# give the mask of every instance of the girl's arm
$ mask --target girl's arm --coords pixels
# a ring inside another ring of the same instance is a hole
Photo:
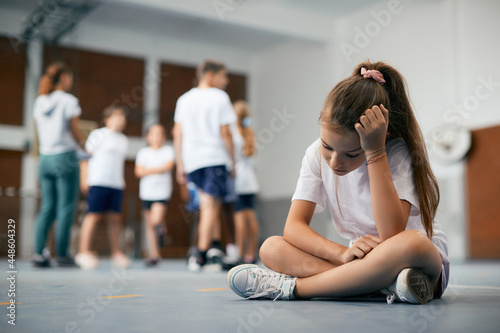
[[[155,168],[149,168],[149,169],[143,166],[139,165],[136,164],[135,167],[134,171],[135,175],[137,178],[141,178],[148,175],[157,174],[169,171],[173,169],[174,165],[174,161],[172,160],[159,167]]]
[[[407,225],[411,205],[406,201],[400,199],[393,183],[387,156],[383,154],[378,156],[369,153],[385,148],[385,140],[387,135],[388,121],[388,110],[382,105],[367,110],[355,127],[359,134],[361,146],[368,157],[367,160],[371,157],[376,156],[371,163],[367,164],[372,202],[372,208],[376,226],[381,239],[385,240],[405,230]]]
[[[70,119],[70,129],[73,136],[80,147],[85,151],[85,142],[80,131],[79,121],[79,117],[74,117]]]
[[[342,256],[348,248],[325,238],[313,230],[309,225],[315,210],[316,204],[305,200],[294,200],[291,205],[284,231],[284,239],[292,245],[308,253],[337,265],[344,263]]]
[[[89,187],[87,181],[87,176],[88,160],[82,160],[80,163],[80,188],[83,195],[86,195],[88,191]]]
[[[176,177],[177,181],[180,185],[185,183],[185,179],[183,163],[182,158],[182,133],[181,124],[175,121],[174,126],[172,132],[173,136],[175,153],[177,157],[177,162]]]

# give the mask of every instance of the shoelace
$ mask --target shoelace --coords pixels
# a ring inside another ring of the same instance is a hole
[[[288,276],[284,274],[271,271],[267,271],[262,269],[258,269],[256,273],[253,269],[251,272],[254,276],[254,284],[250,290],[255,290],[255,294],[249,297],[251,299],[259,298],[259,297],[271,295],[278,292],[278,295],[272,300],[275,301],[286,292],[281,288],[283,280]]]
[[[382,294],[387,295],[386,300],[388,304],[393,304],[396,298],[396,294],[395,293],[390,291],[387,289],[384,289],[380,290]]]

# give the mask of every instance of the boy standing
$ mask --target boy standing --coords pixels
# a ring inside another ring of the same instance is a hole
[[[200,192],[200,216],[198,236],[198,252],[196,256],[189,259],[188,266],[189,270],[198,270],[205,264],[207,252],[216,233],[220,233],[218,221],[220,217],[221,199],[225,196],[227,177],[230,177],[226,167],[230,163],[234,164],[233,142],[230,127],[236,120],[229,96],[222,90],[228,83],[227,73],[224,64],[213,60],[206,60],[199,67],[197,73],[199,84],[181,96],[177,102],[174,119],[174,144],[178,158],[177,169],[177,180],[180,184],[185,183],[185,176],[196,185]]]

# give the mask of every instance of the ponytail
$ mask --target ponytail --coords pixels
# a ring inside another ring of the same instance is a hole
[[[416,186],[423,226],[429,238],[433,235],[433,224],[440,198],[438,183],[430,166],[423,136],[411,106],[407,91],[407,85],[403,77],[396,69],[382,62],[371,63],[367,61],[357,66],[352,75],[335,86],[328,96],[320,116],[321,124],[327,126],[339,126],[354,131],[354,126],[365,111],[373,106],[382,104],[389,110],[388,141],[399,137],[406,143],[412,160],[413,176]],[[362,68],[379,71],[383,75],[384,83],[380,83],[374,79],[365,79],[361,73]]]
[[[255,136],[253,131],[251,127],[244,123],[244,119],[250,116],[249,108],[248,103],[242,100],[237,100],[233,105],[235,112],[237,116],[237,125],[239,133],[243,136],[244,142],[242,150],[243,156],[248,157],[252,156],[256,153]]]
[[[49,94],[54,91],[56,86],[60,81],[62,73],[71,73],[71,69],[61,62],[56,62],[49,65],[46,70],[45,73],[40,80],[38,95],[45,95]]]

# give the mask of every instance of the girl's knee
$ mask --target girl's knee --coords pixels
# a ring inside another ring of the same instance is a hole
[[[279,249],[280,248],[283,241],[283,237],[279,236],[272,236],[268,238],[264,241],[264,242],[260,248],[259,252],[259,256],[262,262],[267,266],[267,265],[272,259],[276,254],[280,252]]]
[[[399,241],[401,253],[410,258],[411,262],[428,262],[430,258],[436,259],[436,262],[440,262],[440,257],[438,252],[431,240],[427,236],[427,235],[417,230],[406,230],[398,235],[401,241]]]

